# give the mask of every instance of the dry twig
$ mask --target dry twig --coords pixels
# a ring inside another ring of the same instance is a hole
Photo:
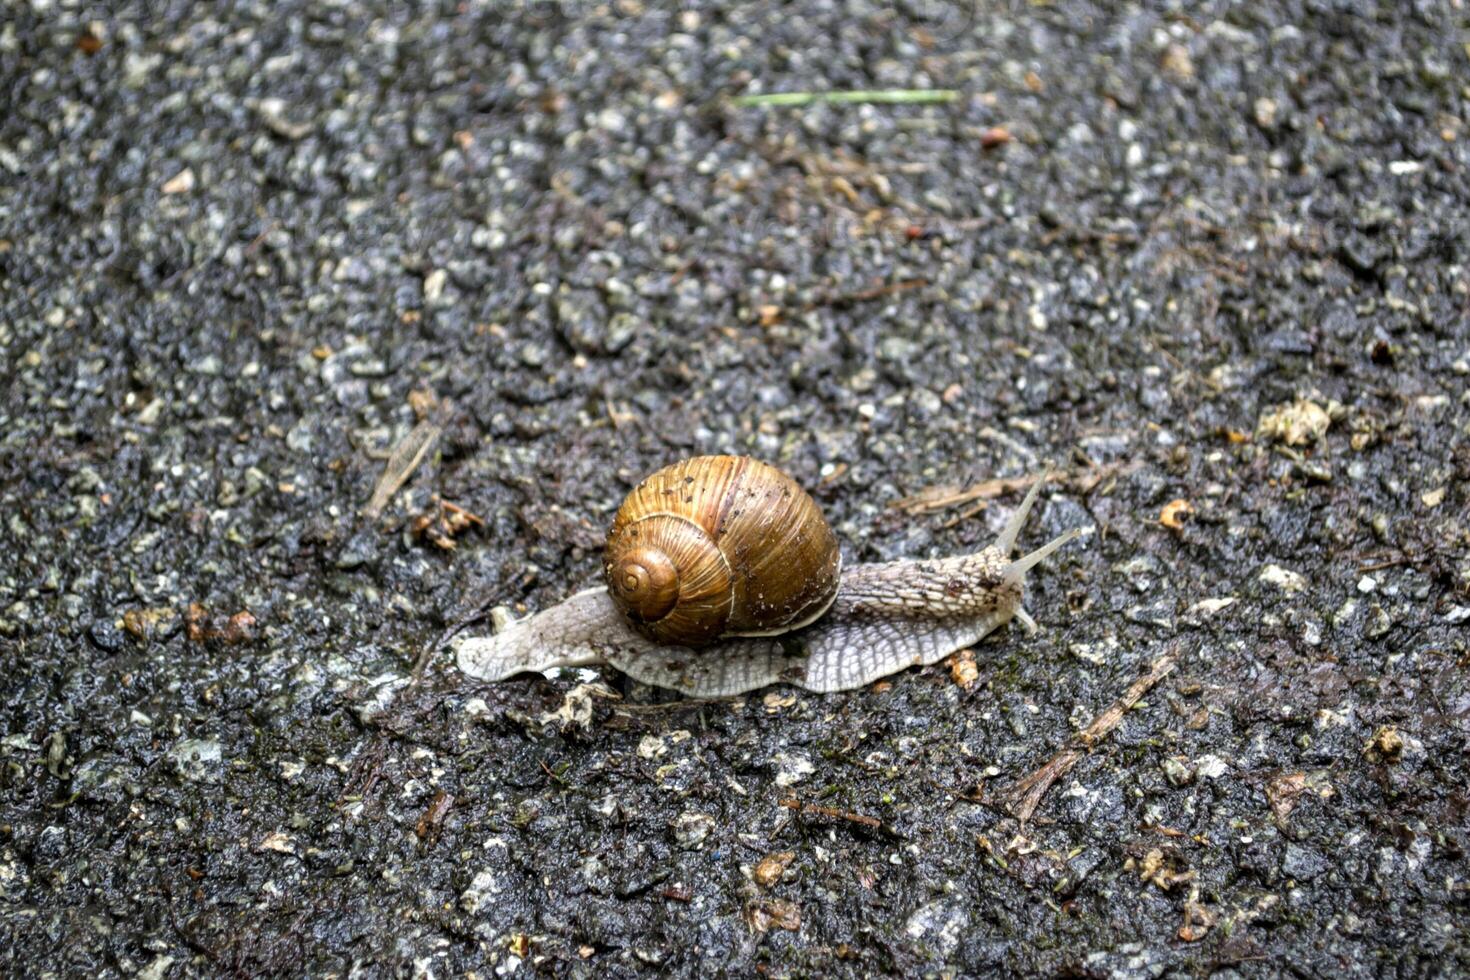
[[[839,308],[884,298],[903,292],[924,287],[930,283],[925,278],[912,278],[882,284],[850,293],[840,294],[819,298],[807,303],[804,309],[809,311],[822,306],[838,307]]]
[[[779,801],[781,806],[796,812],[815,815],[838,820],[842,820],[872,829],[891,833],[878,818],[828,807],[811,804],[805,804],[793,797]]]
[[[442,426],[431,419],[423,419],[393,449],[385,463],[384,470],[363,513],[369,520],[376,519],[391,498],[404,484],[431,450],[442,432]]]
[[[914,516],[932,513],[973,502],[995,499],[1005,494],[1027,489],[1039,476],[1032,474],[1018,477],[989,479],[962,488],[951,485],[942,485],[931,487],[892,502],[889,506]],[[1050,482],[1068,485],[1077,492],[1089,493],[1109,477],[1123,475],[1137,468],[1137,464],[1110,463],[1082,468],[1070,471],[1053,471],[1048,478]],[[982,506],[966,512],[969,516],[983,510]]]
[[[1105,738],[1118,726],[1125,715],[1156,684],[1174,670],[1178,659],[1177,646],[1154,663],[1148,674],[1138,679],[1115,701],[1074,738],[1069,746],[1057,753],[1042,766],[1016,783],[1008,792],[1008,809],[1022,822],[1028,821],[1044,795],[1054,782],[1066,774],[1084,755]]]

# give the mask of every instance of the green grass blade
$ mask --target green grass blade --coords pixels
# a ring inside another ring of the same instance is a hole
[[[775,93],[741,96],[731,99],[731,104],[737,107],[799,107],[821,102],[848,104],[864,103],[873,104],[930,104],[951,102],[958,98],[960,92],[950,89],[909,89],[905,90],[849,90],[843,91]]]

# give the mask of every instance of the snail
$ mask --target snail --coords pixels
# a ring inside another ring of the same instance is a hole
[[[607,586],[590,588],[488,637],[459,637],[451,643],[461,672],[486,681],[552,668],[609,664],[636,680],[696,697],[724,697],[783,682],[818,693],[854,689],[911,666],[931,664],[978,641],[1014,617],[1031,633],[1037,626],[1022,607],[1025,572],[1083,532],[1074,528],[1017,560],[1009,556],[1045,478],[1037,479],[994,543],[974,554],[927,560],[901,560],[843,568],[836,537],[807,493],[776,468],[747,457],[709,456],[682,461],[653,474],[628,495],[614,521],[603,562]]]

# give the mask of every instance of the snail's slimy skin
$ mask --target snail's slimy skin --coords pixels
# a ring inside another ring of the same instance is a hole
[[[820,693],[857,688],[909,667],[930,664],[972,644],[1013,618],[1034,629],[1022,606],[1025,571],[1083,532],[1074,529],[1015,562],[1007,557],[1040,486],[1039,480],[993,546],[971,555],[924,561],[907,560],[855,566],[844,571],[835,602],[818,621],[782,636],[729,638],[698,650],[659,644],[638,633],[618,610],[604,587],[586,590],[491,637],[463,637],[452,643],[461,672],[491,682],[519,673],[560,667],[610,664],[636,680],[696,697],[728,696],[783,682]]]

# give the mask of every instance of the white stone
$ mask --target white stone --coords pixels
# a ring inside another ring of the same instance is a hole
[[[809,759],[803,756],[791,755],[784,753],[779,753],[773,758],[778,766],[778,770],[775,781],[778,786],[786,787],[799,782],[815,771],[815,767]]]
[[[1263,568],[1258,577],[1262,581],[1277,587],[1287,594],[1295,594],[1307,588],[1307,579],[1299,573],[1275,564],[1269,564]]]

